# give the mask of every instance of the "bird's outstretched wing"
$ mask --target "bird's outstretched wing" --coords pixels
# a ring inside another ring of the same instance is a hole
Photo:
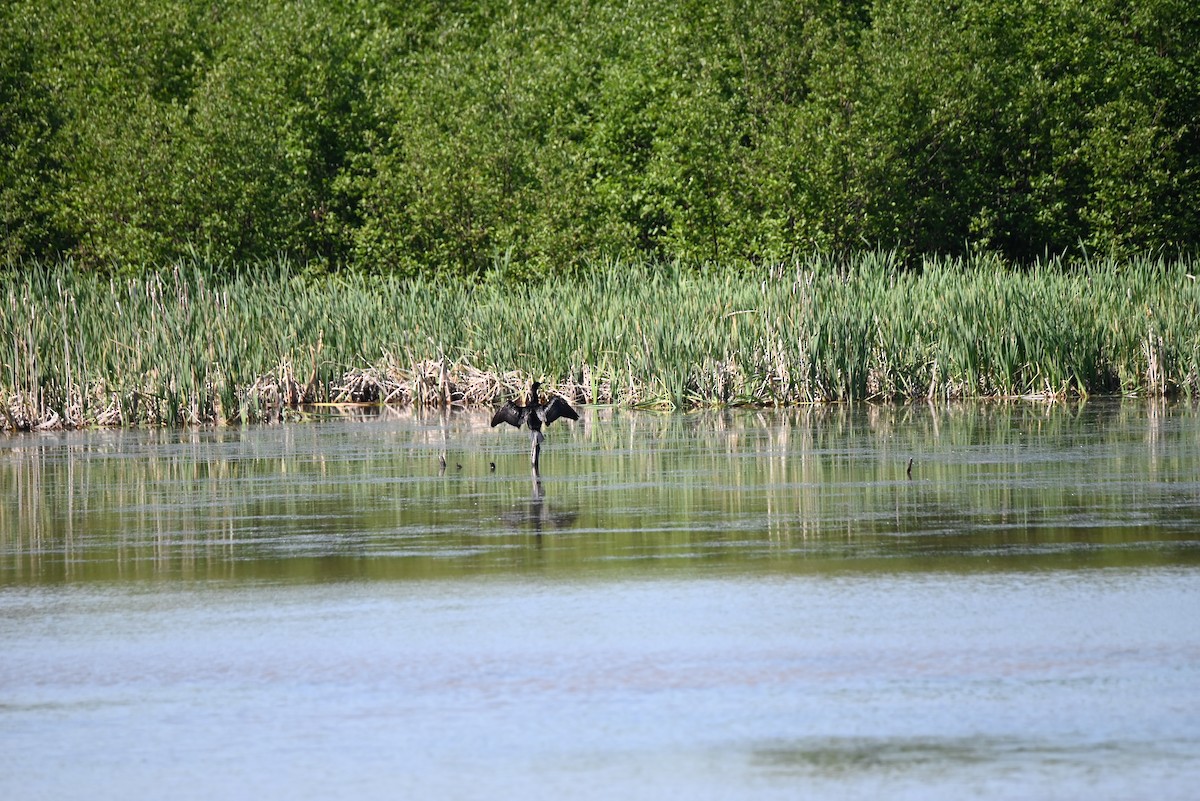
[[[561,417],[573,420],[578,420],[578,414],[562,397],[555,397],[539,411],[539,415],[544,423],[548,425]]]
[[[519,428],[521,424],[521,413],[522,409],[510,401],[503,406],[496,410],[491,420],[491,426],[494,427],[503,422]]]

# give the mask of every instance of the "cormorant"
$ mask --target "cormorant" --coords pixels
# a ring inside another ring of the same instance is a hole
[[[538,464],[541,444],[543,440],[542,427],[551,423],[560,418],[578,420],[578,413],[562,397],[554,397],[547,404],[540,403],[539,392],[540,382],[533,381],[524,406],[519,406],[514,402],[510,401],[496,411],[491,420],[492,428],[503,422],[519,428],[523,423],[531,433],[531,462],[536,470]]]

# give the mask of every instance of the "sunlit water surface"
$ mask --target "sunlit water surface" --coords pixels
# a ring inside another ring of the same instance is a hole
[[[487,428],[485,414],[397,415],[240,429],[111,431],[15,436],[0,440],[0,798],[238,798],[989,798],[1192,799],[1200,780],[1200,414],[1187,404],[1092,402],[1080,406],[848,407],[820,410],[663,415],[594,410],[548,431],[540,481],[530,473],[526,435]]]

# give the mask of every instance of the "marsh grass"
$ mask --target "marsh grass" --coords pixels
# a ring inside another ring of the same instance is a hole
[[[733,405],[792,405],[872,399],[1045,398],[1102,393],[1192,396],[1200,387],[1200,297],[1192,262],[1151,258],[1068,267],[1053,261],[1022,270],[991,260],[929,260],[907,271],[888,253],[866,253],[847,263],[816,257],[753,272],[720,268],[689,270],[661,264],[600,263],[569,281],[512,283],[500,268],[472,282],[354,275],[309,278],[285,262],[221,273],[190,260],[142,277],[114,277],[74,269],[67,264],[4,271],[0,313],[0,425],[10,430],[98,425],[231,423],[279,419],[319,403],[358,403],[443,406],[490,404],[519,393],[533,375],[575,402],[669,408]]]

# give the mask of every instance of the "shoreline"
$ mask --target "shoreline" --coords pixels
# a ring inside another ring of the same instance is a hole
[[[303,420],[316,409],[440,410],[452,411],[489,409],[524,395],[532,376],[516,371],[492,375],[475,368],[443,365],[431,360],[408,369],[382,366],[346,371],[340,383],[322,387],[303,383],[285,366],[238,392],[244,402],[230,415],[218,404],[177,410],[174,420],[164,417],[164,400],[147,392],[137,392],[135,398],[111,398],[101,407],[95,396],[86,417],[81,414],[82,404],[77,400],[65,417],[58,409],[43,409],[37,419],[31,415],[32,403],[16,397],[0,403],[0,431],[8,434],[149,426],[157,427],[226,426]],[[964,394],[953,392],[907,396],[882,395],[853,399],[779,399],[768,402],[723,402],[699,399],[681,407],[639,392],[640,387],[624,387],[625,395],[614,389],[611,377],[589,382],[592,371],[585,367],[579,376],[546,381],[542,395],[563,397],[573,404],[636,410],[690,412],[726,409],[790,409],[851,404],[886,405],[974,403],[1055,404],[1109,399],[1178,401],[1188,396],[1179,392],[1154,393],[1054,391],[1019,394]]]

